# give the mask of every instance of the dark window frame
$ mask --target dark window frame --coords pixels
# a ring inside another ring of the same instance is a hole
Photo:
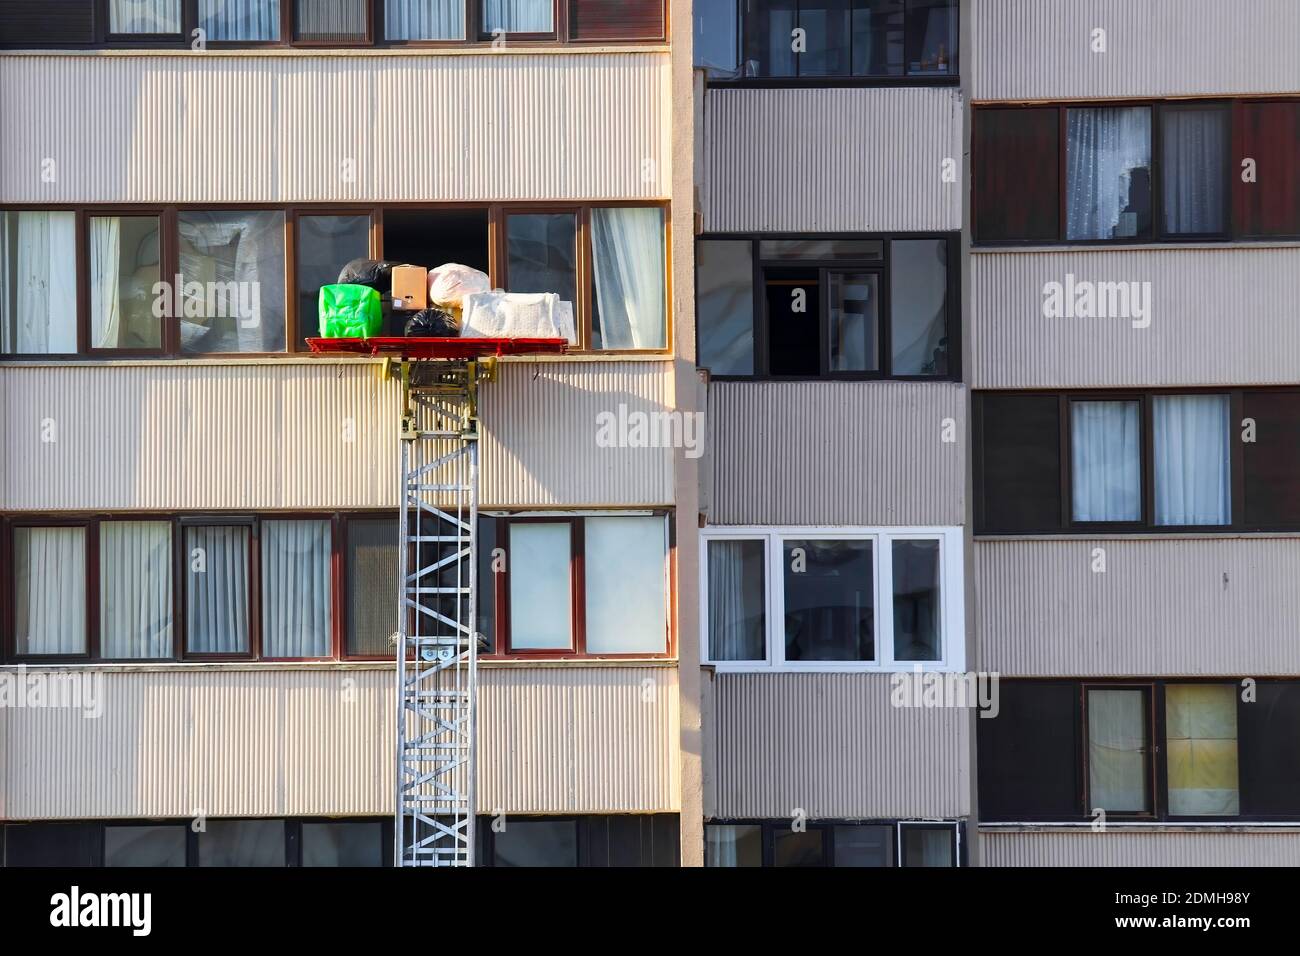
[[[1118,811],[1106,810],[1107,818],[1146,820],[1155,820],[1157,811],[1156,795],[1159,790],[1157,779],[1158,773],[1157,748],[1155,744],[1157,721],[1154,683],[1138,681],[1131,683],[1096,683],[1085,681],[1080,684],[1079,716],[1082,739],[1082,764],[1080,780],[1084,793],[1084,808],[1087,813],[1095,806],[1091,793],[1091,778],[1089,716],[1089,695],[1092,690],[1134,690],[1143,693],[1145,746],[1144,767],[1144,795],[1151,810],[1147,811]]]
[[[953,851],[952,856],[954,869],[967,866],[967,849],[963,821],[912,820],[901,818],[818,818],[806,821],[804,825],[808,831],[821,831],[823,835],[823,867],[835,868],[835,828],[857,826],[886,827],[891,830],[891,861],[888,868],[906,868],[903,846],[903,832],[908,829],[930,829],[946,831],[951,834]],[[775,833],[790,831],[792,824],[791,819],[717,817],[705,820],[704,826],[759,826],[763,868],[774,868]]]

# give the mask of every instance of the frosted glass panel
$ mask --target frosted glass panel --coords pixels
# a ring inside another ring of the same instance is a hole
[[[566,649],[572,646],[571,582],[570,572],[571,528],[568,523],[544,523],[522,522],[513,524],[510,529],[508,564],[510,614],[510,644],[513,649]]]

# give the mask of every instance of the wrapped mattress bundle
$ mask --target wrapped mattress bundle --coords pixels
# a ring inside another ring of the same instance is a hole
[[[508,293],[496,291],[473,293],[463,298],[463,319],[461,335],[465,337],[496,338],[560,338],[577,345],[572,303],[560,300],[556,293]]]
[[[432,305],[447,308],[462,309],[465,296],[492,290],[487,274],[467,266],[454,263],[448,263],[429,271],[429,301]]]

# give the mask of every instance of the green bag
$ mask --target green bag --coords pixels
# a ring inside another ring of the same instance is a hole
[[[367,286],[352,284],[334,284],[322,286],[319,293],[318,311],[320,335],[324,338],[365,338],[378,336],[382,330],[383,322],[380,292]]]

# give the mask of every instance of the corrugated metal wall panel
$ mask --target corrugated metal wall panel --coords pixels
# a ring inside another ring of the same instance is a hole
[[[950,383],[714,382],[709,387],[708,432],[713,524],[804,524],[961,525],[965,523],[966,430],[968,393],[964,386]],[[944,441],[948,419],[954,441]]]
[[[706,804],[718,818],[786,817],[802,808],[810,818],[856,818],[902,816],[961,817],[969,812],[969,763],[967,757],[971,712],[961,709],[892,707],[889,674],[717,674],[714,678],[711,732],[712,780],[706,775]]]
[[[0,367],[0,446],[11,452],[0,460],[0,510],[333,508],[397,506],[399,385],[380,379],[376,363],[310,363],[287,361],[280,363]],[[669,505],[673,500],[672,449],[599,447],[596,414],[626,404],[631,411],[659,412],[669,405],[668,362],[612,362],[608,363],[503,363],[500,382],[484,386],[481,493],[484,505]]]
[[[1295,621],[1300,619],[1300,542],[1295,537],[1207,538],[1172,539],[979,540],[974,543],[973,584],[976,601],[977,668],[1013,676],[1255,676],[1300,674],[1300,643],[1296,639]],[[1105,573],[1092,571],[1096,548],[1104,549]]]
[[[1294,303],[1300,300],[1300,248],[1237,247],[1208,249],[1085,250],[981,253],[971,256],[971,385],[975,388],[994,388],[1276,384],[1300,382],[1300,325],[1295,320]],[[1150,282],[1150,326],[1136,329],[1131,318],[1046,318],[1043,313],[1047,282],[1066,283],[1069,274],[1077,282]]]
[[[1133,830],[1125,828],[1096,832],[1085,830],[1010,831],[986,829],[979,834],[983,866],[1034,867],[1053,867],[1232,866],[1236,867],[1293,866],[1300,864],[1300,830],[1270,831],[1163,831]]]
[[[389,669],[258,669],[115,671],[102,673],[102,717],[86,718],[72,709],[11,709],[0,726],[0,805],[10,819],[181,816],[386,814],[392,811],[393,677]],[[561,668],[484,668],[480,673],[480,809],[514,812],[647,812],[677,809],[677,671],[664,667],[565,667]]]
[[[1292,92],[1300,90],[1300,62],[1295,55],[1295,37],[1300,34],[1300,6],[1290,0],[1058,0],[971,0],[973,51],[962,50],[975,100],[1182,96],[1215,94]],[[1106,52],[1092,52],[1093,28],[1106,30]]]
[[[704,100],[704,222],[706,231],[816,231],[959,230],[962,222],[962,105],[959,91],[947,88],[841,89],[714,89],[707,90]],[[955,161],[953,181],[945,181],[943,164],[948,158]]]
[[[328,202],[529,199],[662,198],[668,194],[670,173],[669,60],[667,53],[452,55],[242,55],[209,51],[138,56],[42,54],[0,57],[0,123],[26,133],[0,140],[0,202]],[[418,134],[430,122],[439,130],[431,144]],[[47,159],[54,161],[54,179],[43,176]]]

